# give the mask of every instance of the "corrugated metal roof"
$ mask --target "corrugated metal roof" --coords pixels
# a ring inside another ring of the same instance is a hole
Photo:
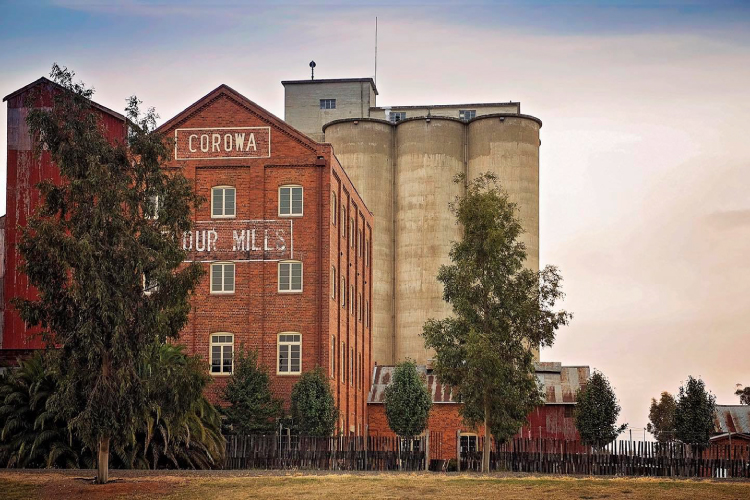
[[[588,366],[563,366],[559,363],[535,363],[537,377],[543,385],[546,392],[546,404],[574,404],[576,391],[584,385],[589,377],[590,371]],[[372,386],[368,398],[368,403],[383,403],[385,389],[390,383],[395,366],[375,366]],[[418,371],[425,376],[428,389],[431,394],[434,403],[455,403],[454,394],[450,386],[441,384],[437,377],[427,370],[425,366],[417,366]]]
[[[714,419],[715,433],[719,434],[732,433],[742,433],[746,434],[750,433],[750,406],[746,405],[716,405],[716,411]]]

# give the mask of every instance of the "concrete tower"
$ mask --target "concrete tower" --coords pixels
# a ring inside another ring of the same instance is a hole
[[[422,327],[428,318],[443,318],[450,314],[450,307],[442,300],[442,285],[435,279],[440,266],[449,262],[448,253],[452,242],[460,238],[461,232],[448,208],[448,203],[465,192],[463,186],[452,182],[456,174],[464,173],[471,179],[488,170],[496,174],[513,202],[518,204],[525,232],[522,238],[528,249],[528,268],[539,269],[539,132],[542,122],[534,117],[520,114],[520,102],[425,106],[375,107],[377,91],[371,79],[286,81],[286,121],[313,137],[322,132],[324,140],[332,144],[337,157],[373,213],[375,218],[373,297],[373,359],[380,364],[392,364],[408,357],[422,364],[433,355],[423,346]]]

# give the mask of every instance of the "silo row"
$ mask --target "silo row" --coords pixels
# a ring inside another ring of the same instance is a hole
[[[428,318],[442,318],[450,314],[450,307],[442,299],[442,286],[436,279],[439,266],[449,263],[450,244],[462,235],[448,207],[449,203],[464,193],[464,185],[452,182],[456,174],[466,173],[470,179],[486,171],[495,172],[512,200],[519,205],[521,219],[526,232],[523,236],[528,252],[528,266],[537,271],[539,263],[539,132],[541,121],[525,115],[485,115],[467,122],[453,118],[437,117],[407,119],[395,125],[383,120],[356,119],[331,122],[324,127],[326,141],[332,144],[336,155],[375,217],[373,264],[373,359],[380,364],[390,364],[409,358],[423,364],[432,355],[424,349],[421,331]]]

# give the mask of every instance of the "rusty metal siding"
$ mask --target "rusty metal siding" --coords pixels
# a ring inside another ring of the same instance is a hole
[[[714,420],[715,434],[737,433],[746,434],[750,434],[750,406],[746,405],[717,405]]]

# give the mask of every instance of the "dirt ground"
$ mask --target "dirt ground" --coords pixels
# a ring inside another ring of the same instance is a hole
[[[660,499],[694,499],[731,500],[750,499],[750,482],[652,479],[648,478],[578,478],[545,476],[450,474],[424,473],[301,473],[217,471],[210,472],[164,471],[111,471],[112,482],[102,486],[93,484],[94,471],[24,471],[0,470],[0,496],[2,500],[25,499],[120,499],[136,500],[160,498],[194,500],[222,499],[328,498],[333,500],[375,498],[397,499],[442,498],[454,500],[458,498],[483,498],[565,500],[621,499],[635,500]]]

